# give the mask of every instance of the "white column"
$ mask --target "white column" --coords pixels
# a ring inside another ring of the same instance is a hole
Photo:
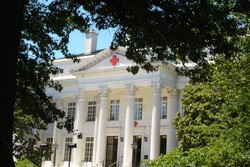
[[[151,132],[150,149],[150,159],[152,160],[158,157],[160,152],[160,122],[161,98],[161,88],[160,84],[156,84],[152,86],[153,90],[153,100],[152,117],[152,122]]]
[[[168,91],[169,96],[168,97],[168,105],[167,118],[169,121],[169,128],[167,136],[167,152],[171,151],[172,149],[176,148],[177,144],[176,133],[176,131],[172,123],[175,116],[178,110],[178,90],[174,89],[172,89]]]
[[[98,130],[99,116],[100,106],[99,102],[97,102],[96,113],[95,123],[94,134],[94,144],[93,151],[94,149],[93,154],[93,165],[97,163],[96,160],[97,142]]]
[[[79,167],[81,166],[81,162],[83,159],[83,147],[84,145],[83,138],[81,138],[83,133],[84,127],[84,118],[86,111],[86,92],[82,90],[79,90],[78,95],[77,108],[75,122],[74,129],[76,134],[74,135],[73,139],[73,143],[75,143],[77,144],[77,148],[72,149],[72,154],[73,156],[72,161],[74,165],[74,166]],[[80,134],[81,136],[77,136]]]
[[[179,100],[178,98],[179,102],[178,101],[179,105],[180,117],[184,117],[184,111],[182,109],[182,98],[183,90],[180,90],[179,93]]]
[[[106,148],[106,132],[107,114],[107,98],[108,92],[109,92],[107,88],[102,88],[99,90],[100,96],[100,110],[99,117],[98,130],[97,141],[96,158],[96,163],[104,162],[105,164]],[[100,166],[102,166],[102,164],[97,165]]]
[[[133,142],[133,123],[134,117],[134,98],[136,89],[135,86],[128,86],[126,87],[128,92],[127,101],[126,115],[125,126],[124,144],[123,164],[123,167],[132,167],[132,150],[131,145]]]
[[[57,126],[58,121],[54,121],[53,134],[53,152],[52,156],[51,161],[52,166],[59,166],[60,160],[59,147],[60,139],[61,131]],[[61,109],[62,111],[63,107],[63,101],[60,99],[56,99],[56,107],[57,109]]]
[[[182,109],[182,96],[183,90],[180,90],[179,92],[178,105],[179,106],[178,111],[180,111],[180,116],[181,118],[184,117],[184,111]],[[177,146],[180,146],[181,144],[181,142],[179,141],[177,141]]]

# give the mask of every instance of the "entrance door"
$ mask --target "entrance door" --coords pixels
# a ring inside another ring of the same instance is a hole
[[[107,149],[106,154],[106,165],[107,167],[113,163],[117,161],[117,157],[118,143],[118,136],[107,136],[107,147],[106,151]]]
[[[140,166],[141,156],[141,140],[142,142],[141,136],[134,136],[133,139],[133,145],[132,149],[133,147],[133,151],[132,166],[134,167],[138,167]]]
[[[161,135],[160,138],[160,154],[166,154],[167,140],[167,136],[165,135]]]

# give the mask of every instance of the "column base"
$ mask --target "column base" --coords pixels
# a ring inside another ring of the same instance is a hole
[[[132,167],[132,164],[123,164],[122,167]]]
[[[81,163],[74,163],[72,164],[73,166],[71,167],[81,167]]]

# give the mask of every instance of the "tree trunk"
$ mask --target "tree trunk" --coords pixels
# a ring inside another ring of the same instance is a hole
[[[1,82],[0,105],[0,162],[0,166],[7,167],[11,167],[15,166],[14,163],[12,154],[13,148],[12,149],[13,125],[14,109],[15,99],[16,77],[16,67],[20,42],[21,29],[21,25],[23,18],[23,12],[24,2],[21,0],[2,0],[0,7],[0,42],[1,64]]]

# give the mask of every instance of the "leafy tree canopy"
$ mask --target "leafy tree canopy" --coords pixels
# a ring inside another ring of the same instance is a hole
[[[16,158],[20,159],[26,157],[33,162],[37,164],[37,155],[39,158],[39,151],[34,146],[39,139],[40,141],[38,130],[46,129],[48,124],[54,121],[54,120],[58,122],[58,128],[66,128],[68,132],[72,132],[72,119],[67,118],[64,111],[55,107],[53,97],[46,94],[46,88],[52,88],[58,91],[62,91],[62,86],[57,82],[51,80],[50,75],[60,74],[60,70],[52,64],[55,59],[55,52],[60,51],[67,57],[77,61],[69,52],[67,46],[70,33],[75,29],[81,29],[86,23],[84,18],[76,9],[80,9],[80,6],[73,3],[66,8],[59,4],[49,5],[43,2],[47,1],[29,0],[25,1],[24,18],[22,26],[20,46],[19,55],[17,65],[17,81],[15,107],[14,118],[14,153]],[[74,19],[74,22],[69,21]]]
[[[151,64],[151,61],[169,61],[177,63],[188,63],[192,62],[198,65],[194,71],[201,72],[202,68],[208,65],[207,60],[208,56],[211,58],[215,56],[222,55],[229,58],[236,52],[242,52],[236,42],[249,31],[249,21],[250,11],[247,6],[250,6],[250,2],[242,0],[225,1],[215,0],[205,0],[200,1],[194,0],[166,1],[152,0],[148,1],[136,0],[132,1],[124,0],[101,0],[103,1],[95,0],[77,0],[73,1],[69,0],[61,1],[59,0],[47,1],[47,5],[42,5],[38,2],[34,1],[30,1],[31,5],[32,14],[43,11],[41,15],[37,18],[32,17],[32,20],[40,19],[45,16],[44,23],[40,25],[46,27],[44,31],[47,34],[56,34],[60,39],[59,43],[64,54],[68,57],[67,47],[63,44],[68,42],[67,34],[73,29],[78,29],[83,32],[91,26],[89,25],[95,25],[98,29],[117,28],[111,47],[114,49],[120,46],[129,47],[126,56],[137,63],[137,65],[149,71],[153,71],[157,68]],[[138,67],[129,67],[130,72],[137,73],[139,69]],[[148,60],[145,55],[154,55],[153,60]],[[187,75],[191,72],[186,68],[183,72]],[[55,42],[54,40],[47,38],[47,43]],[[33,8],[34,2],[37,7]]]
[[[177,130],[177,139],[181,142],[181,146],[167,154],[153,161],[145,162],[150,166],[165,166],[164,164],[168,164],[167,166],[241,166],[250,166],[250,125],[249,121],[250,115],[250,69],[248,68],[250,64],[250,59],[249,54],[242,54],[228,60],[221,58],[212,63],[212,67],[209,73],[209,78],[204,81],[189,84],[184,88],[183,97],[183,103],[182,108],[185,115],[182,117],[178,114],[173,122]],[[249,38],[247,38],[248,43],[245,48],[245,52],[249,53]]]
[[[101,1],[77,1],[82,4],[84,9],[90,13],[88,17],[95,23],[98,28],[103,29],[110,27],[118,27],[111,47],[124,46],[129,47],[126,56],[137,63],[141,67],[149,71],[155,70],[150,61],[146,59],[145,55],[154,55],[153,60],[188,63],[192,62],[198,65],[195,70],[200,72],[204,66],[208,66],[207,59],[208,56],[212,57],[214,56],[223,55],[230,58],[236,52],[241,52],[240,48],[236,43],[240,37],[245,35],[248,31],[250,10],[246,7],[250,5],[250,1],[235,0],[231,1],[209,0],[204,0],[200,1],[194,0],[166,1],[152,0],[148,1],[138,0],[133,1],[123,0],[105,0]],[[139,70],[136,66],[128,69],[134,73]]]

